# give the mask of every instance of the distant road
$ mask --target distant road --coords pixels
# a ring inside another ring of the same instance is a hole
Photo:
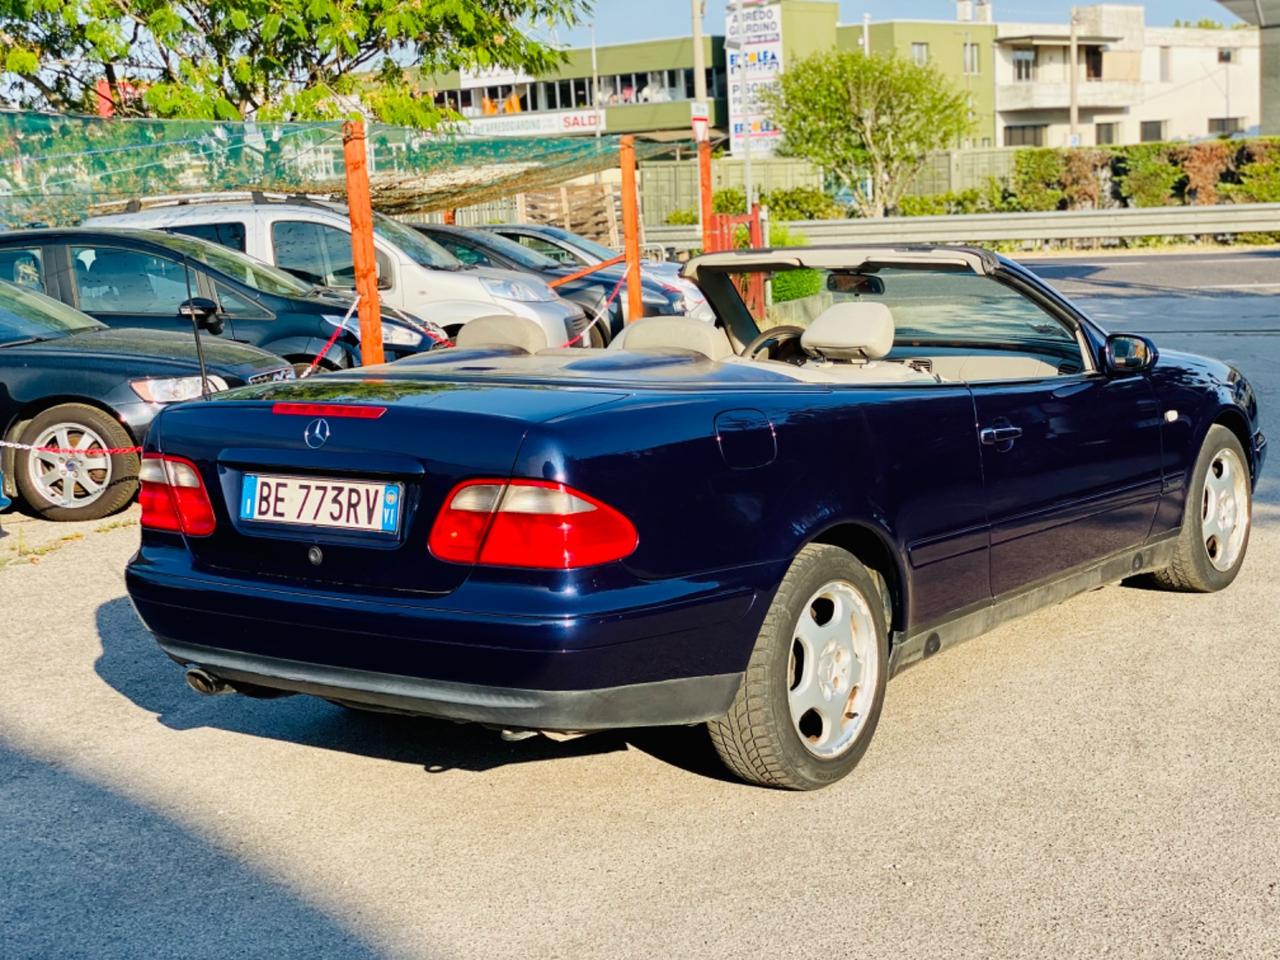
[[[1280,294],[1280,250],[1238,248],[1222,252],[1175,254],[1083,254],[1077,257],[1027,258],[1025,264],[1071,297],[1153,296],[1197,294],[1207,296],[1250,296]]]

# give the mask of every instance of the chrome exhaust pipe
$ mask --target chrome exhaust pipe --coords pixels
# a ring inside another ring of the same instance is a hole
[[[198,667],[193,667],[186,670],[185,675],[186,682],[191,689],[202,695],[209,696],[233,693],[234,691],[230,684]]]

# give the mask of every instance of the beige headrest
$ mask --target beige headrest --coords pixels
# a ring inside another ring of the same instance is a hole
[[[895,324],[890,310],[884,303],[865,301],[854,301],[835,304],[825,310],[811,322],[801,338],[801,345],[806,352],[828,359],[871,360],[882,358],[890,352],[894,344]]]
[[[611,349],[675,348],[687,350],[702,354],[715,362],[733,355],[734,351],[725,333],[710,322],[679,316],[654,316],[640,319],[629,325],[609,345]]]
[[[456,347],[463,348],[506,346],[515,347],[531,354],[550,347],[546,333],[538,323],[527,318],[510,315],[490,315],[472,319],[462,326],[455,339]]]

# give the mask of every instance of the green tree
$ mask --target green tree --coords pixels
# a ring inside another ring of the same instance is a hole
[[[971,127],[968,98],[932,66],[918,66],[895,56],[867,55],[854,51],[834,51],[803,58],[782,74],[778,88],[766,94],[766,101],[783,133],[782,149],[786,154],[807,159],[831,172],[853,194],[855,206],[863,216],[878,217],[895,208],[932,151],[954,145]]]
[[[561,53],[536,37],[534,28],[547,24],[571,24],[590,11],[593,0],[0,0],[0,86],[14,105],[68,112],[95,112],[95,86],[103,80],[117,114],[215,120],[322,120],[351,115],[360,103],[383,122],[430,128],[451,115],[404,65],[411,63],[425,75],[460,68],[508,68],[537,74],[559,63]]]

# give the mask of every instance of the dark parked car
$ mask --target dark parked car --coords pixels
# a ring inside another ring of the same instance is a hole
[[[178,311],[190,299],[207,315],[218,338],[255,345],[290,360],[301,373],[319,356],[350,306],[351,294],[310,286],[285,272],[214,243],[158,231],[98,228],[24,230],[0,234],[0,279],[32,287],[81,310],[112,327],[137,327],[152,330],[189,329],[190,319]],[[387,359],[395,359],[432,346],[432,342],[419,323],[384,311],[383,334]],[[324,369],[344,368],[359,364],[358,323],[353,315],[319,364]]]
[[[533,273],[549,283],[579,271],[583,265],[556,259],[492,230],[473,229],[446,225],[426,224],[415,227],[448,250],[459,260],[467,265],[496,267]],[[603,305],[609,303],[608,320],[595,325],[601,335],[588,345],[604,346],[621,331],[624,324],[625,287],[618,286],[625,276],[625,266],[615,266],[597,271],[557,287],[558,294],[582,305],[589,318],[594,319]],[[642,277],[644,312],[645,316],[681,314],[685,312],[685,298],[679,289],[650,277]]]
[[[843,778],[865,753],[880,715],[889,676],[1004,621],[1102,584],[1141,574],[1180,591],[1218,591],[1234,581],[1248,549],[1252,493],[1266,454],[1255,393],[1240,372],[1222,361],[1158,350],[1144,337],[1108,333],[1017,263],[971,248],[899,246],[726,252],[694,259],[687,269],[715,307],[716,325],[673,316],[631,323],[609,349],[546,354],[524,320],[495,317],[457,350],[423,354],[369,376],[345,371],[301,385],[269,385],[162,413],[163,448],[149,443],[142,476],[153,492],[126,585],[141,617],[198,691],[302,692],[353,705],[549,732],[705,722],[722,760],[744,779],[805,790]],[[733,280],[747,272],[772,272],[810,294],[787,302],[772,320],[753,317]],[[175,489],[165,474],[170,461],[190,466],[187,488]]]
[[[202,386],[193,333],[109,328],[81,312],[34,291],[0,281],[0,440],[42,449],[0,449],[6,495],[20,494],[31,509],[52,520],[94,520],[123,508],[135,494],[140,458],[136,452],[107,453],[134,447],[143,439],[153,418],[164,404],[201,396]],[[277,356],[251,346],[211,340],[204,345],[210,390],[295,378],[292,368]]]

